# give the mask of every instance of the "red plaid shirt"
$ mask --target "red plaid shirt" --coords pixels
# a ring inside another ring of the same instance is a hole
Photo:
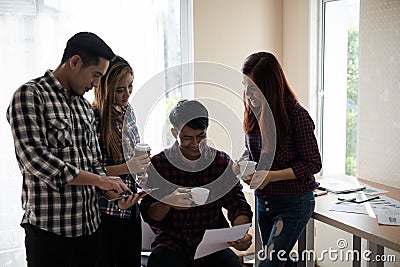
[[[159,197],[171,193],[178,185],[182,187],[191,187],[207,185],[218,178],[224,186],[214,186],[210,193],[209,200],[213,198],[216,199],[208,204],[200,206],[192,207],[186,210],[179,210],[171,208],[165,218],[159,222],[151,220],[147,213],[148,207],[157,200],[149,195],[145,197],[140,204],[140,208],[144,221],[148,222],[152,229],[157,235],[151,247],[164,247],[172,250],[185,252],[189,260],[193,259],[195,251],[203,236],[206,229],[212,229],[228,227],[229,225],[225,217],[222,212],[222,207],[228,211],[228,219],[232,222],[240,215],[248,216],[251,222],[252,214],[251,209],[244,196],[241,185],[232,171],[232,162],[229,156],[223,152],[207,147],[204,154],[211,164],[202,170],[190,172],[176,166],[176,162],[184,164],[179,157],[178,146],[176,142],[172,147],[151,158],[152,165],[148,170],[149,178],[148,183],[149,187],[157,186],[161,188],[156,191]],[[167,181],[176,185],[161,185],[158,180],[156,185],[152,185],[155,171]],[[224,187],[225,189],[227,184],[232,189],[224,195],[220,192],[215,192]],[[216,155],[213,159],[211,155]]]
[[[314,134],[315,127],[313,122],[307,111],[292,97],[285,97],[285,103],[289,118],[289,133],[276,148],[275,154],[273,160],[270,171],[279,170],[291,167],[296,175],[297,179],[280,181],[269,183],[264,189],[255,191],[255,195],[291,195],[302,194],[313,191],[317,186],[314,175],[319,172],[322,166],[321,159],[316,138]],[[245,141],[245,145],[249,153],[249,158],[259,163],[256,169],[266,169],[270,164],[263,163],[263,155],[260,163],[261,139],[259,131],[246,135]]]

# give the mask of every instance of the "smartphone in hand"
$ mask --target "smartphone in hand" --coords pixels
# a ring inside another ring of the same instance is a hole
[[[132,193],[127,191],[122,193],[118,196],[118,197],[107,200],[111,202],[124,198],[126,198],[132,195]]]

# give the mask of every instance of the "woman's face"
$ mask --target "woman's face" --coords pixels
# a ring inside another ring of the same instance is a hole
[[[264,97],[263,95],[254,82],[253,79],[252,75],[245,75],[245,77],[243,83],[245,86],[245,93],[246,101],[251,108],[260,108]]]
[[[117,106],[125,106],[128,104],[130,95],[131,95],[133,88],[133,84],[132,86],[133,80],[133,75],[129,73],[128,72],[117,84],[114,94],[114,102],[113,104]]]

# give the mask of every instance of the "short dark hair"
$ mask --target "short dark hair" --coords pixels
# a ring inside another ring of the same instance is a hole
[[[191,100],[183,99],[185,100],[180,100],[177,104],[172,110],[169,115],[169,119],[173,127],[177,130],[181,130],[184,126],[188,126],[195,130],[205,130],[208,128],[209,124],[208,112],[204,105],[199,102],[195,100]]]
[[[114,52],[112,50],[100,37],[93,33],[89,32],[78,32],[68,40],[62,57],[61,64],[65,63],[68,59],[75,55],[79,55],[83,62],[83,67],[86,67],[90,65],[98,65],[100,57],[104,58],[109,61],[113,60],[115,56]]]

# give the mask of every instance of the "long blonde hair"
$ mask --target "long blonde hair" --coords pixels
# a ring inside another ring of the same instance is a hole
[[[118,82],[127,74],[131,74],[133,77],[133,72],[132,68],[126,60],[119,56],[116,56],[114,60],[110,62],[109,66],[105,74],[101,79],[99,87],[94,89],[94,99],[93,106],[98,110],[100,117],[100,132],[107,154],[113,158],[115,162],[119,162],[123,161],[123,157],[121,139],[121,133],[117,127],[113,124],[113,120],[120,120],[121,124],[123,123],[122,119],[117,113],[113,107],[115,92]]]

